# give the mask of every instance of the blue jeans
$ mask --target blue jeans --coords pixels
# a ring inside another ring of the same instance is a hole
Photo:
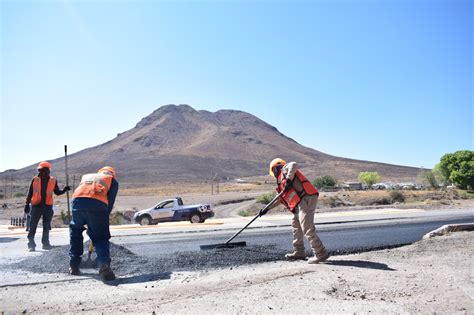
[[[88,210],[80,210],[72,209],[72,219],[70,223],[70,249],[69,253],[70,259],[70,266],[78,268],[81,262],[84,249],[83,240],[83,232],[85,229],[84,225],[87,225],[88,232],[89,236],[93,243],[97,254],[97,262],[100,267],[105,264],[109,265],[111,261],[110,256],[110,245],[109,240],[111,236],[109,228],[109,212],[105,210],[92,209]]]

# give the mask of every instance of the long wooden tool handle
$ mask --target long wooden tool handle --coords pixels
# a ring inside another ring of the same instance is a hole
[[[230,238],[223,244],[227,245],[229,243],[236,237],[251,224],[260,216],[260,213],[259,213],[246,225],[239,231]],[[273,198],[262,210],[263,211],[265,210],[273,204],[283,193],[283,191],[282,191]]]
[[[66,186],[69,186],[69,180],[68,167],[67,150],[67,145],[64,145],[65,157],[65,166],[66,182]],[[70,208],[69,191],[66,192],[67,202],[68,218],[70,221],[71,217]]]

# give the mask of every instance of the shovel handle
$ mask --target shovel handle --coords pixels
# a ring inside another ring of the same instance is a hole
[[[65,159],[65,168],[66,182],[66,186],[69,186],[69,176],[68,169],[67,150],[67,145],[64,145]],[[69,195],[69,191],[66,192],[67,202],[67,210],[68,220],[71,220],[70,205]]]
[[[236,233],[223,244],[226,245],[229,243],[236,237],[251,224],[260,216],[260,213],[259,213],[248,223],[240,230]],[[283,191],[282,191],[273,198],[261,211],[263,211],[265,210],[273,204],[283,193]]]

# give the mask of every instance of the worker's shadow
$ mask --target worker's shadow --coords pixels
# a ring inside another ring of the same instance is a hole
[[[341,266],[352,267],[360,268],[373,269],[389,271],[396,271],[396,269],[390,268],[387,264],[368,261],[360,260],[329,260],[324,263],[327,265]]]
[[[115,286],[126,284],[142,283],[147,282],[157,281],[164,280],[169,280],[171,277],[171,272],[162,272],[164,273],[155,274],[157,273],[151,274],[143,274],[124,277],[117,277],[117,279],[112,281],[105,281],[104,283],[108,285]]]

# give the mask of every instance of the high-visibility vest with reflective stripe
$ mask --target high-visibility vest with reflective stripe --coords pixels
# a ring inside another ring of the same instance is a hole
[[[42,187],[41,186],[41,178],[38,176],[34,176],[32,184],[33,192],[31,200],[31,203],[33,206],[40,205],[42,201],[41,192]],[[53,197],[54,190],[56,185],[56,177],[49,177],[45,196],[46,196],[45,205],[52,206],[54,202]]]
[[[280,202],[284,204],[292,213],[298,205],[302,197],[306,195],[316,195],[320,193],[318,191],[302,173],[300,170],[296,170],[295,175],[295,179],[297,178],[301,182],[303,189],[303,193],[302,191],[299,195],[293,186],[280,197]],[[285,185],[287,180],[284,176],[283,172],[280,172],[277,181],[277,192],[279,193],[284,190]]]
[[[112,182],[113,177],[109,175],[103,174],[99,174],[96,173],[92,174],[87,174],[82,176],[81,181],[79,185],[74,192],[72,199],[82,197],[96,199],[108,205],[108,199],[107,194],[110,189]]]

